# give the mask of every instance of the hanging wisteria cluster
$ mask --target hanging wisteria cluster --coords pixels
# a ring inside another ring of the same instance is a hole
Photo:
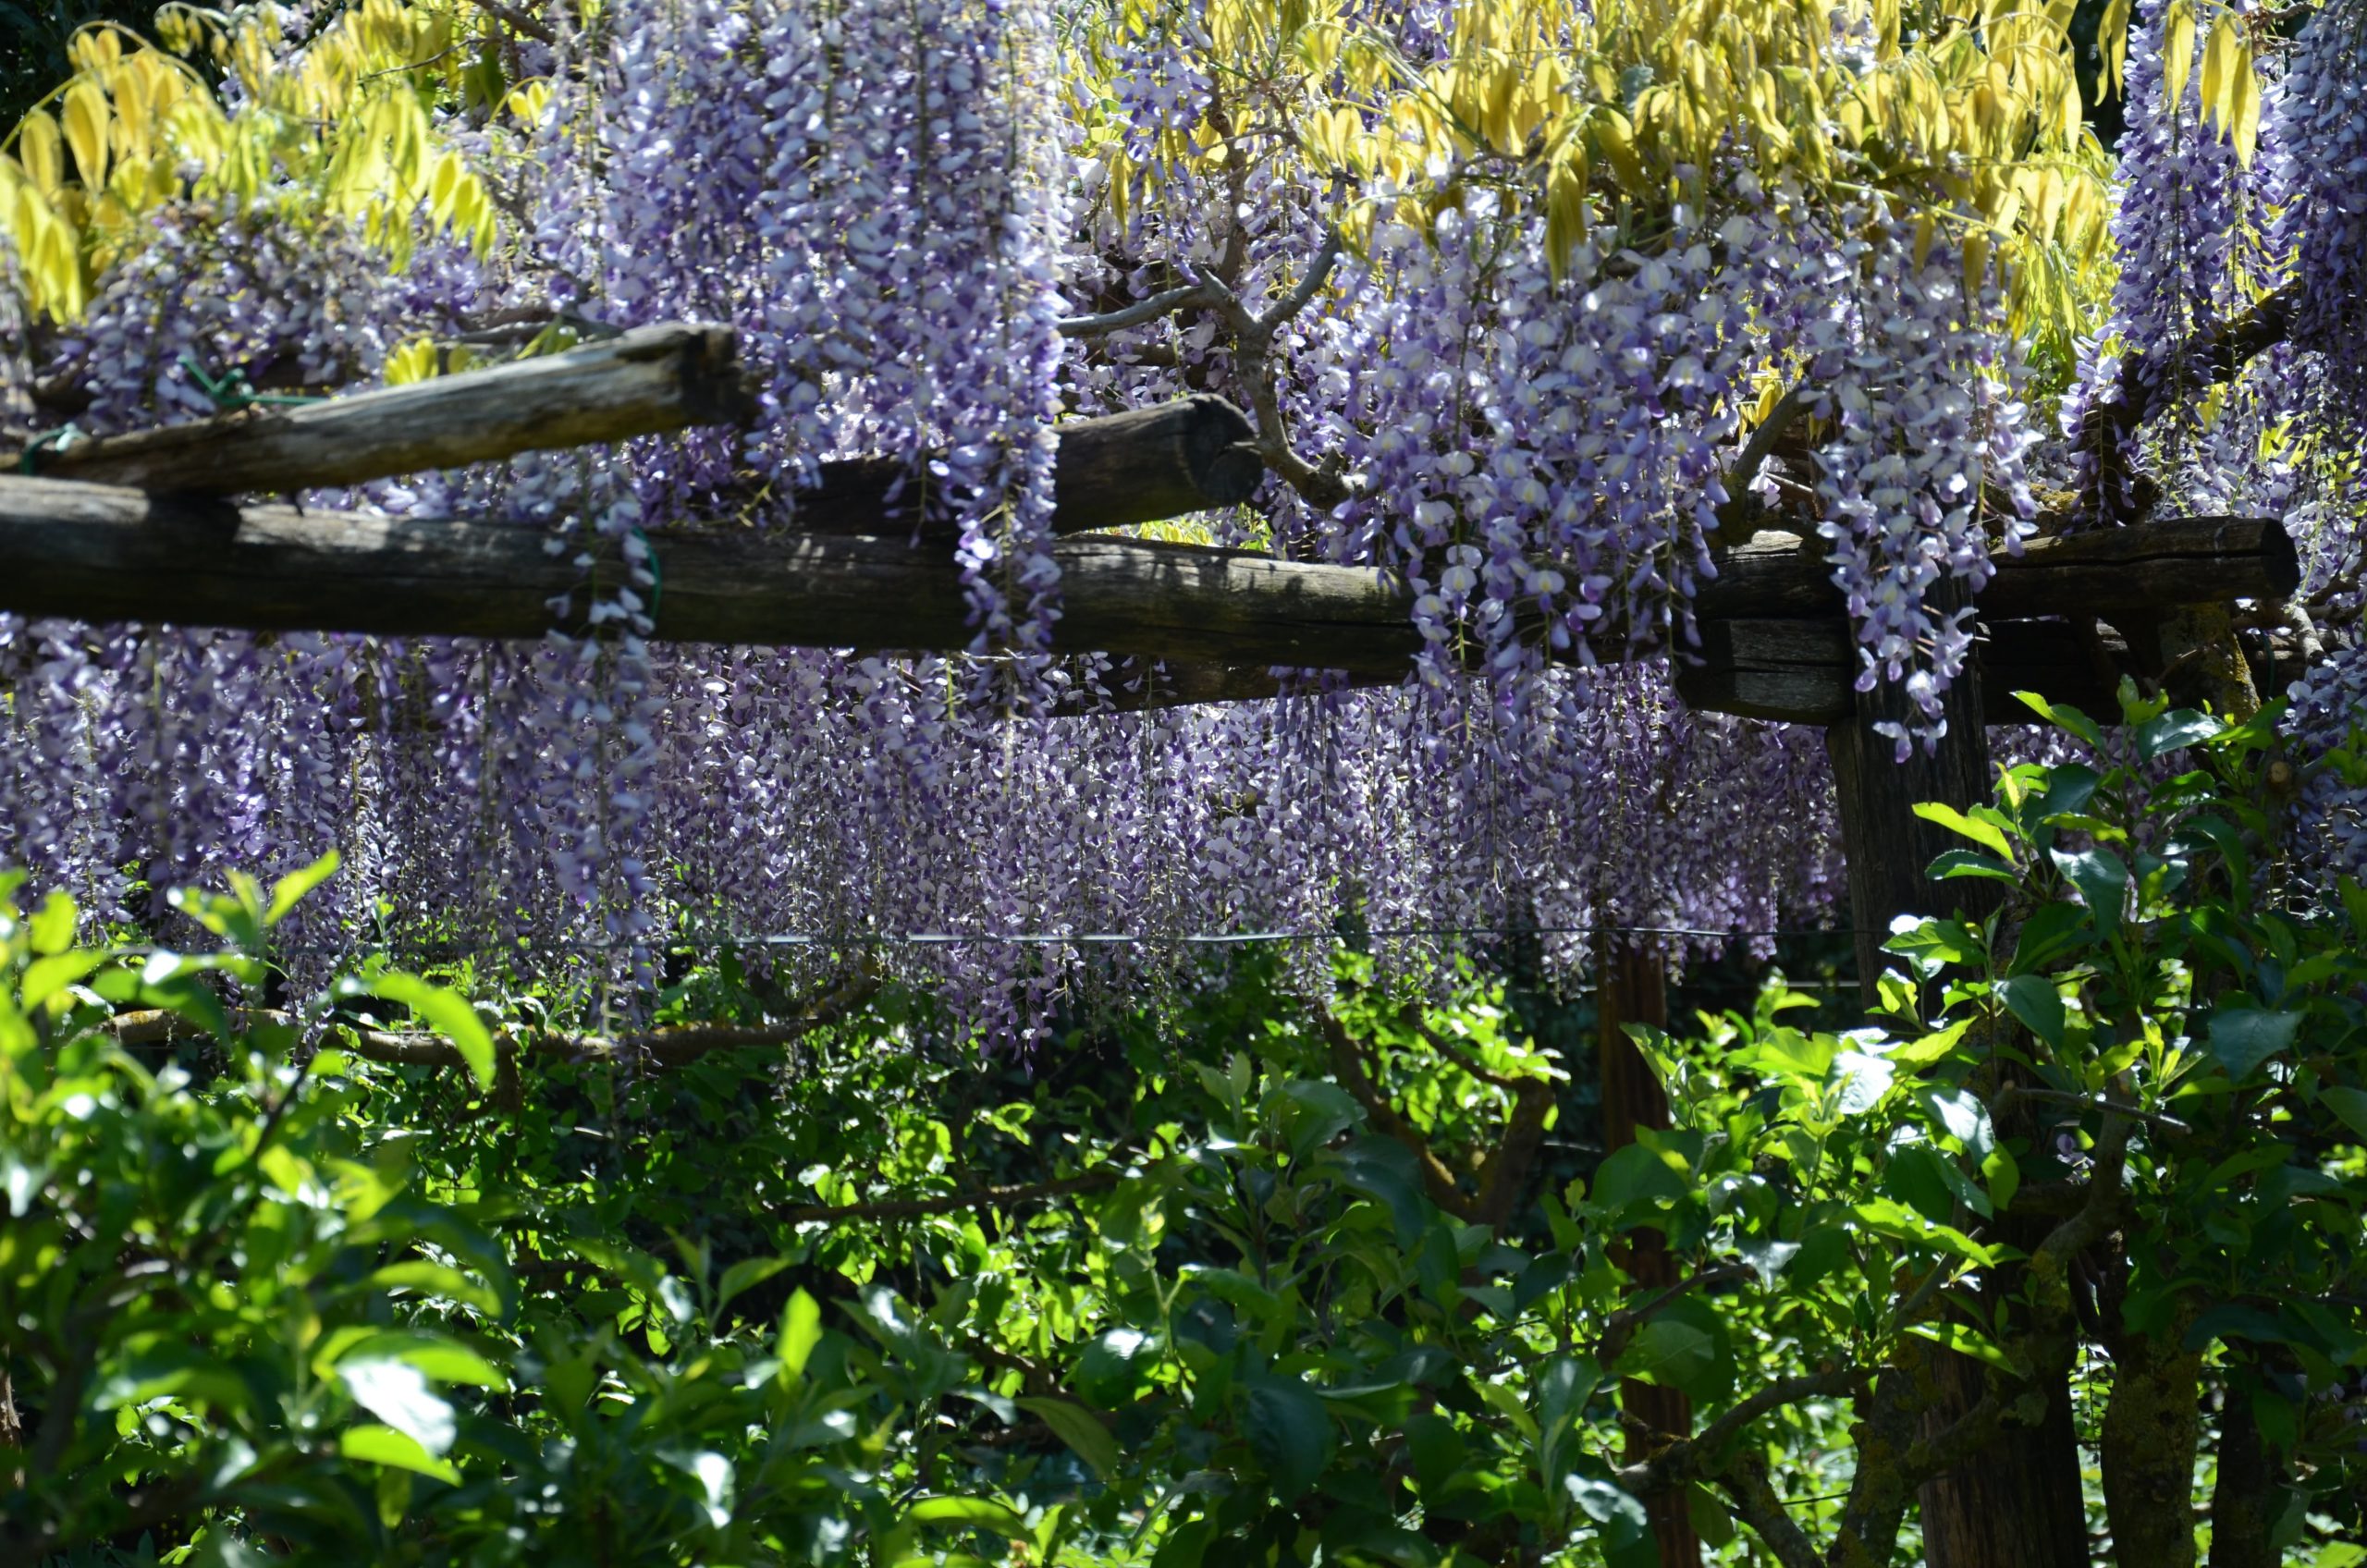
[[[1605,925],[1677,953],[1824,919],[1839,887],[1825,763],[1816,734],[1687,713],[1670,691],[1726,520],[1747,500],[1823,544],[1857,639],[1860,689],[1902,688],[1899,754],[1942,733],[1946,689],[1971,655],[1968,597],[2034,523],[2031,388],[1989,240],[2003,207],[1967,196],[1951,149],[2022,135],[1968,79],[1947,127],[1913,101],[1839,178],[1813,173],[1826,111],[1788,122],[1776,77],[1727,122],[1689,129],[1665,74],[1633,64],[1577,129],[1547,134],[1573,89],[1533,65],[1594,23],[1571,7],[1321,5],[1294,23],[1242,0],[1127,7],[1105,27],[1042,0],[619,0],[590,24],[484,25],[501,89],[439,99],[433,131],[484,181],[495,243],[472,242],[448,179],[399,250],[322,211],[300,179],[218,192],[200,169],[112,235],[80,312],[18,312],[16,274],[0,270],[0,421],[18,444],[194,417],[254,395],[304,397],[374,384],[425,342],[487,353],[678,318],[728,323],[757,383],[754,423],[307,496],[309,504],[506,519],[583,573],[566,629],[533,645],[0,620],[0,855],[117,917],[160,918],[142,888],[344,853],[290,960],[328,966],[357,942],[501,956],[546,974],[637,980],[669,942],[739,947],[788,978],[819,978],[858,957],[933,989],[959,1025],[1020,1040],[1096,986],[1165,984],[1214,937],[1286,937],[1317,974],[1336,932],[1419,956],[1517,925],[1575,970]],[[2133,35],[2110,336],[2124,356],[2187,340],[2292,275],[2311,288],[2294,337],[2209,418],[2182,403],[2170,484],[2225,509],[2324,498],[2287,416],[2326,422],[2356,375],[2363,200],[2357,6],[2344,0],[2260,66],[2267,104],[2250,164],[2188,93],[2168,105],[2156,14]],[[1429,654],[1404,688],[1349,691],[1317,671],[1290,672],[1282,699],[1210,707],[1145,706],[1142,670],[1060,653],[1052,457],[1056,422],[1209,390],[1249,410],[1270,474],[1254,507],[1193,522],[1197,536],[1402,575]],[[827,462],[898,458],[929,537],[960,563],[976,642],[966,658],[672,646],[654,640],[665,532],[699,521],[785,533]],[[1841,7],[1801,57],[1888,103],[1872,20]],[[267,28],[273,68],[298,76],[336,37],[329,6]],[[1779,409],[1797,463],[1743,472],[1737,450]],[[2092,347],[2064,419],[2122,391],[2116,358]],[[1449,89],[1482,92],[1434,145],[1412,126]],[[2339,680],[2302,705],[2334,745],[2351,711]],[[2125,521],[2091,465],[2087,516]],[[225,103],[270,108],[266,85],[235,77]],[[1640,173],[1648,134],[1686,150]],[[2335,540],[2356,508],[2320,505]]]

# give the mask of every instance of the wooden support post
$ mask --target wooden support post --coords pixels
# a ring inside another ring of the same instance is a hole
[[[1630,1023],[1665,1029],[1668,1018],[1664,966],[1659,955],[1644,951],[1625,938],[1605,932],[1597,941],[1598,1063],[1605,1155],[1635,1144],[1638,1128],[1664,1130],[1672,1126],[1669,1104],[1655,1073],[1624,1029]],[[1619,1385],[1625,1461],[1642,1462],[1657,1444],[1693,1434],[1689,1400],[1678,1390],[1626,1378]],[[1691,1521],[1687,1494],[1681,1488],[1647,1499],[1646,1505],[1663,1568],[1699,1568],[1701,1547]],[[1630,1237],[1625,1265],[1636,1292],[1648,1293],[1677,1283],[1678,1275],[1661,1235],[1645,1230]]]
[[[1987,881],[1968,879],[1934,884],[1924,875],[1932,858],[1958,844],[1952,835],[1913,815],[1915,802],[1934,800],[1962,809],[1988,799],[1990,780],[1979,672],[1968,669],[1945,695],[1947,731],[1934,753],[1895,763],[1893,741],[1873,731],[1874,723],[1907,715],[1905,694],[1887,684],[1861,697],[1857,714],[1827,730],[1847,865],[1861,993],[1870,1006],[1885,961],[1882,949],[1894,917],[1963,910],[1979,918],[1993,903]],[[2067,1378],[2057,1377],[2044,1390],[2044,1414],[2036,1427],[2018,1427],[1923,1487],[1920,1505],[1929,1568],[2086,1568],[2088,1561],[2079,1463],[2072,1425]],[[1937,1403],[1924,1415],[1926,1432],[1942,1429],[1981,1398],[1989,1371],[1981,1362],[1954,1353],[1935,1352],[1931,1358]]]

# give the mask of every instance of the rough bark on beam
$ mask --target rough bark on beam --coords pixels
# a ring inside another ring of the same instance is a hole
[[[153,496],[139,491],[55,480],[0,477],[0,608],[29,615],[245,628],[532,639],[554,626],[551,602],[581,594],[583,574],[567,558],[548,556],[540,530],[509,525],[347,514]],[[1257,553],[1113,539],[1066,539],[1053,547],[1064,575],[1054,647],[1214,666],[1322,668],[1382,678],[1403,676],[1421,646],[1402,583],[1368,569],[1284,561]],[[972,641],[967,605],[950,552],[927,543],[718,529],[656,534],[653,544],[663,583],[655,599],[655,636],[675,641],[923,652],[963,650]],[[2094,614],[2115,602],[2273,596],[2291,549],[2274,522],[2171,527],[2150,556],[2116,534],[2035,545],[1994,587],[2005,604],[2052,606],[2087,590],[2075,613]],[[1751,547],[1696,597],[1704,619],[1831,617],[1835,606],[1822,564],[1789,548]],[[2198,536],[2204,548],[2182,553],[2177,542]]]
[[[583,576],[568,557],[547,555],[542,532],[530,527],[368,516],[155,497],[138,491],[52,480],[0,477],[0,608],[29,615],[262,629],[534,639],[556,624],[550,601],[580,594]],[[1056,647],[1208,664],[1315,666],[1402,674],[1421,644],[1401,587],[1374,570],[1289,562],[1256,553],[1089,537],[1055,545],[1064,578]],[[717,530],[653,538],[663,585],[655,595],[655,636],[674,641],[923,652],[966,649],[973,636],[960,575],[950,551],[927,543]]]
[[[1701,622],[1701,665],[1681,668],[1674,679],[1677,692],[1692,708],[1753,718],[1828,726],[1840,722],[1854,711],[1858,661],[1856,643],[1845,620],[1827,619],[1741,619]],[[2025,690],[2109,721],[2117,712],[2117,680],[2124,668],[2134,671],[2126,644],[2107,631],[2091,639],[2067,620],[1986,621],[1975,655],[1981,670],[1982,718],[1988,724],[2033,723],[2036,716],[2012,694]]]
[[[1065,534],[1157,521],[1250,500],[1266,474],[1250,423],[1241,410],[1220,398],[1202,393],[1167,403],[1058,424],[1052,529]],[[834,535],[950,537],[950,529],[924,519],[925,484],[896,459],[871,459],[823,464],[821,488],[796,496],[792,525],[801,532]]]
[[[531,450],[564,448],[750,418],[754,410],[740,373],[736,336],[726,326],[676,324],[646,327],[559,354],[293,407],[258,407],[199,422],[80,442],[36,457],[43,475],[192,496],[291,492],[496,460]]]
[[[2197,518],[2156,521],[2144,525],[2028,541],[2019,556],[1993,554],[1995,574],[1977,601],[1985,616],[1999,619],[2063,616],[2101,616],[2188,603],[2226,603],[2238,598],[2280,599],[2299,586],[2299,557],[2280,521],[2275,519]],[[1805,618],[1833,613],[1836,596],[1821,547],[1785,533],[1762,533],[1720,560],[1718,579],[1700,585],[1696,608],[1703,618]]]

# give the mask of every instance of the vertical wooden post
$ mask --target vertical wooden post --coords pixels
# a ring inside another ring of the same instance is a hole
[[[1664,967],[1658,954],[1643,952],[1625,938],[1605,933],[1597,945],[1598,1008],[1597,1047],[1605,1154],[1635,1144],[1637,1128],[1666,1129],[1672,1125],[1669,1104],[1656,1075],[1622,1026],[1632,1023],[1665,1029],[1668,1018]],[[1625,1457],[1631,1462],[1644,1458],[1655,1434],[1686,1437],[1693,1431],[1689,1399],[1677,1390],[1630,1379],[1622,1381],[1620,1391]],[[1647,1510],[1659,1548],[1662,1568],[1699,1568],[1701,1546],[1691,1522],[1687,1495],[1679,1489],[1647,1500]],[[1639,1231],[1630,1236],[1625,1265],[1636,1289],[1651,1292],[1676,1283],[1677,1274],[1661,1234]]]
[[[1989,883],[1975,878],[1933,885],[1925,875],[1932,858],[1959,845],[1951,834],[1913,815],[1915,802],[1936,800],[1962,809],[1989,798],[1989,766],[1978,670],[1969,667],[1951,686],[1946,698],[1947,732],[1935,752],[1895,763],[1894,743],[1871,726],[1908,712],[1905,695],[1888,684],[1858,697],[1857,717],[1827,730],[1847,866],[1862,997],[1872,1004],[1891,922],[1898,915],[1940,913],[1961,907],[1977,917],[1993,904]],[[1928,1568],[2088,1568],[2084,1509],[2067,1378],[2046,1389],[2044,1415],[2035,1427],[2010,1427],[2004,1438],[1925,1486],[1919,1498]],[[1927,1433],[1945,1427],[1981,1397],[1988,1372],[1978,1360],[1939,1351],[1931,1358],[1938,1402],[1924,1418]],[[2027,1245],[2008,1231],[1998,1239]]]

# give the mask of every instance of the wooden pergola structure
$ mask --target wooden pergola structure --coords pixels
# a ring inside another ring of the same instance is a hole
[[[0,609],[27,615],[285,631],[533,639],[554,627],[553,603],[584,594],[584,570],[546,552],[542,531],[487,519],[364,516],[229,499],[332,486],[746,419],[754,410],[728,329],[679,324],[637,330],[559,355],[290,408],[264,409],[24,454],[23,473],[0,476]],[[2030,717],[2006,694],[2021,689],[2111,717],[2123,674],[2161,680],[2180,656],[2160,628],[2245,600],[2281,602],[2299,586],[2296,550],[2276,520],[2199,517],[2033,541],[1997,565],[1979,601],[1979,657],[1947,692],[1948,735],[1938,751],[1898,765],[1874,724],[1904,716],[1900,692],[1856,692],[1857,649],[1812,529],[1729,538],[1693,601],[1702,642],[1676,685],[1695,708],[1823,726],[1834,765],[1861,975],[1869,990],[1894,916],[1934,912],[1925,865],[1951,842],[1911,811],[1919,800],[1970,805],[1991,786],[1982,724]],[[1055,652],[1109,654],[1159,678],[1124,684],[1115,705],[1142,707],[1276,695],[1274,667],[1327,668],[1370,686],[1405,680],[1422,648],[1406,585],[1375,570],[1112,536],[1107,531],[1247,501],[1267,472],[1249,419],[1221,398],[1201,397],[1059,426],[1054,551],[1063,572]],[[798,495],[793,524],[759,531],[731,518],[661,530],[650,542],[663,577],[651,635],[668,641],[922,653],[964,650],[974,636],[957,565],[889,459],[827,465],[820,488]],[[1617,1023],[1667,1022],[1658,966],[1606,946],[1600,1042],[1606,1131],[1614,1146],[1669,1119],[1658,1084]],[[1949,1513],[1978,1525],[1983,1488],[2021,1499],[2069,1427],[2051,1414],[2037,1439],[1959,1486]],[[2207,374],[2226,380],[2291,306],[2280,294],[2208,343]],[[1630,1413],[1667,1432],[1689,1430],[1681,1397],[1636,1384]],[[2127,434],[2150,406],[2142,364],[2130,362],[2124,397],[2102,415]],[[1670,1562],[1686,1560],[1691,1528],[1664,1499],[1652,1511]],[[1637,1279],[1671,1283],[1664,1258],[1637,1256]]]

